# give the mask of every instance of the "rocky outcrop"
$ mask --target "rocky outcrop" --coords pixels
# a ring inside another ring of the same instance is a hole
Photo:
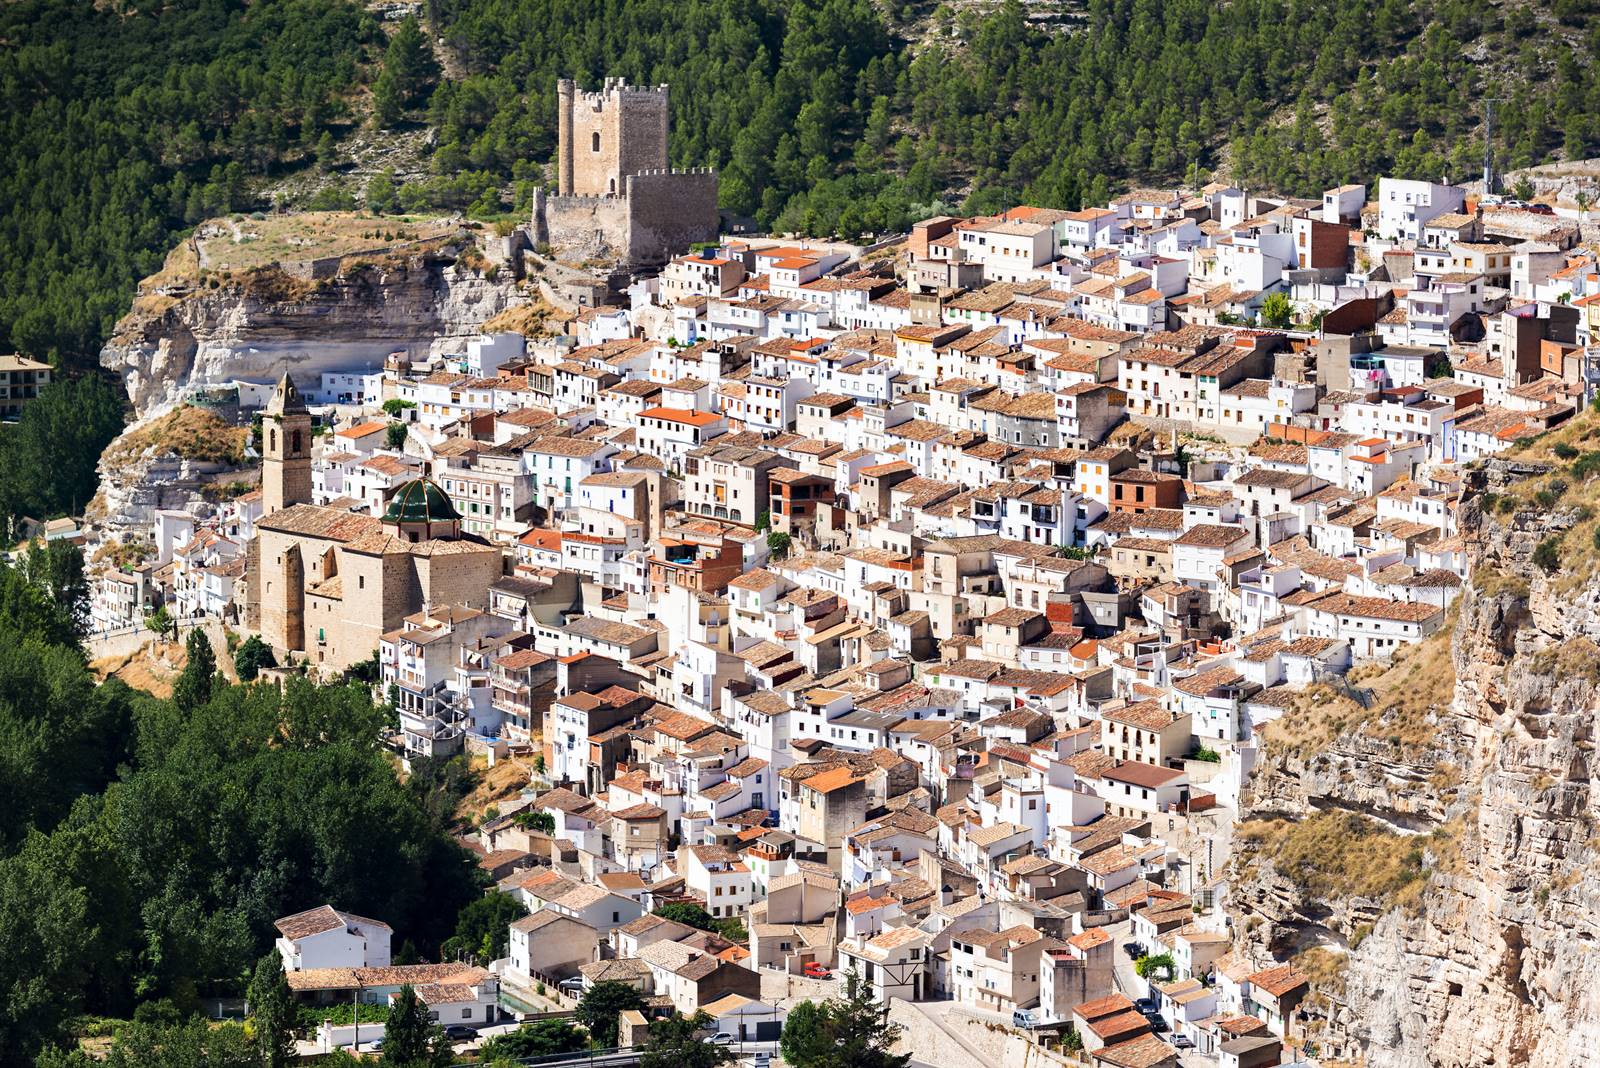
[[[171,405],[192,387],[221,384],[237,380],[268,382],[287,370],[310,384],[323,372],[381,368],[387,354],[400,349],[416,355],[450,349],[492,317],[529,299],[507,268],[495,268],[477,253],[471,238],[403,255],[341,262],[334,276],[309,282],[273,268],[144,292],[101,352],[101,365],[120,374],[141,420]]]
[[[101,464],[99,490],[85,512],[97,542],[125,543],[148,540],[157,512],[170,509],[205,519],[216,514],[223,495],[215,491],[229,481],[249,481],[255,474],[222,463],[189,460],[167,453],[153,451],[130,463],[119,465]]]
[[[1600,795],[1595,794],[1595,720],[1600,680],[1600,575],[1549,575],[1532,563],[1535,547],[1586,518],[1580,508],[1531,510],[1485,517],[1478,497],[1462,505],[1462,530],[1475,549],[1473,586],[1462,594],[1451,643],[1454,689],[1425,744],[1396,748],[1378,723],[1364,726],[1314,756],[1269,755],[1253,785],[1252,805],[1262,814],[1305,816],[1317,810],[1346,809],[1386,822],[1399,848],[1421,848],[1427,883],[1405,901],[1319,900],[1267,864],[1242,865],[1230,890],[1230,907],[1252,957],[1287,956],[1312,944],[1331,945],[1345,955],[1341,976],[1318,991],[1311,1028],[1319,1055],[1365,1059],[1372,1066],[1593,1065],[1600,1038]],[[1541,472],[1492,461],[1475,474],[1478,491],[1491,493]]]

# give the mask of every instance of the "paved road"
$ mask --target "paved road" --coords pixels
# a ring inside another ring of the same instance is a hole
[[[1114,980],[1118,991],[1133,999],[1137,1000],[1146,996],[1148,989],[1144,981],[1138,977],[1133,961],[1129,958],[1122,948],[1125,943],[1132,940],[1131,921],[1123,921],[1104,928],[1113,937],[1114,961]]]
[[[944,1019],[944,1010],[949,1006],[949,1002],[934,1001],[932,1002],[907,1002],[916,1009],[942,1034],[971,1058],[975,1065],[989,1065],[993,1058],[984,1055],[959,1034]]]

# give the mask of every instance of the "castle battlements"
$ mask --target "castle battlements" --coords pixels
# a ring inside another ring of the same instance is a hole
[[[715,238],[718,230],[717,177],[713,168],[671,168],[668,158],[669,110],[668,86],[638,87],[620,78],[607,78],[599,91],[581,91],[570,78],[558,82],[558,117],[557,194],[553,197],[536,190],[531,230],[535,244],[590,248],[633,264],[663,263],[684,246]]]
[[[636,86],[628,83],[624,78],[606,78],[601,89],[592,91],[579,91],[576,87],[576,82],[570,79],[563,79],[558,84],[558,92],[571,93],[575,100],[590,106],[601,107],[610,99],[626,96],[666,99],[669,91],[668,85],[664,83],[654,86]]]

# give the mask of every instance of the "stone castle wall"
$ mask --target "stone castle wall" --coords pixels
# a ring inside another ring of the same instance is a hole
[[[716,173],[710,169],[660,170],[627,175],[622,196],[549,196],[536,190],[531,222],[534,244],[547,244],[571,258],[614,259],[631,266],[660,265],[685,251],[692,243],[716,240],[719,230]]]
[[[716,171],[707,168],[688,170],[654,170],[628,175],[627,182],[631,232],[629,250],[629,262],[642,265],[659,265],[686,251],[692,243],[716,240],[720,229],[717,206],[718,184]]]
[[[565,253],[570,258],[611,258],[625,260],[628,254],[630,229],[630,207],[625,197],[581,196],[547,196],[536,190],[533,209],[532,228],[535,245],[546,244]]]
[[[536,189],[530,227],[531,242],[560,250],[567,258],[613,260],[627,267],[661,266],[696,242],[716,240],[719,230],[716,172],[708,169],[674,170],[668,168],[669,99],[667,85],[645,88],[629,86],[621,79],[608,79],[599,92],[579,92],[572,79],[558,81],[558,191],[555,197]]]

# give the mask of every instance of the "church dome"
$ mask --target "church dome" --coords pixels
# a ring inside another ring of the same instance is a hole
[[[397,489],[388,506],[384,518],[388,522],[404,524],[446,522],[458,520],[459,516],[444,491],[430,479],[416,479],[403,484]]]

